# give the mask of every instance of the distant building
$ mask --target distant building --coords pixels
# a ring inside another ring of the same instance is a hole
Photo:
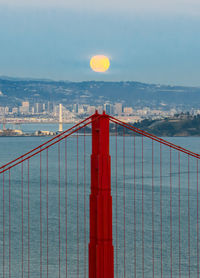
[[[40,130],[42,131],[36,131],[35,134],[37,136],[47,136],[52,135],[50,136],[55,135],[55,133],[51,131],[44,131]]]
[[[87,112],[89,115],[94,114],[96,109],[95,106],[88,106],[87,108]]]
[[[24,107],[28,107],[29,109],[29,101],[25,101],[23,102],[22,103],[23,108]]]
[[[73,104],[72,112],[77,113],[78,113],[78,104]]]
[[[106,113],[107,114],[113,114],[113,106],[109,103],[105,103],[104,106],[104,110]]]
[[[9,107],[6,106],[4,110],[5,115],[7,115],[9,112]]]
[[[42,113],[43,111],[43,103],[35,103],[34,109],[35,111],[35,113]]]
[[[78,105],[78,114],[82,114],[86,112],[85,111],[83,105]]]
[[[133,114],[133,108],[131,107],[124,107],[124,114],[128,115]]]
[[[122,113],[122,103],[115,103],[114,106],[114,113],[115,115],[119,115],[119,117]]]
[[[54,106],[53,103],[48,101],[47,106],[47,111],[48,113],[52,113],[53,111]]]
[[[96,108],[101,115],[103,111],[103,107],[101,106],[97,106],[97,108]]]
[[[23,132],[21,130],[13,129],[14,130],[10,129],[6,129],[4,130],[0,130],[0,136],[18,136],[23,135]]]
[[[17,114],[18,113],[18,109],[19,108],[15,107],[13,108],[12,109],[12,114]]]
[[[22,114],[28,114],[29,112],[29,102],[28,101],[24,101],[23,103],[22,101],[22,106],[19,107],[19,112]]]
[[[0,107],[0,115],[4,115],[8,113],[9,111],[8,107]]]

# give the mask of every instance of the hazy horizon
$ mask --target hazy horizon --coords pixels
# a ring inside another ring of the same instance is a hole
[[[194,87],[195,88],[199,88],[200,86],[200,85],[196,85],[196,86],[188,84],[184,84],[180,85],[175,83],[168,83],[170,84],[165,83],[161,83],[149,82],[134,80],[99,80],[92,79],[75,81],[66,79],[56,79],[50,78],[36,77],[26,76],[22,77],[18,76],[12,76],[0,75],[0,79],[11,80],[19,80],[36,81],[40,80],[46,82],[44,81],[57,82],[66,82],[73,83],[92,82],[99,82],[118,83],[125,82],[123,83],[129,82],[142,83],[148,85],[174,86],[182,87],[186,87],[190,88]]]

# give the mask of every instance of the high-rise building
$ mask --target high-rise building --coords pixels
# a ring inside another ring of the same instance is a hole
[[[53,111],[53,107],[54,107],[53,103],[48,101],[47,106],[47,111],[48,113],[52,113]]]
[[[114,108],[114,114],[117,115],[121,115],[122,113],[122,103],[115,103]]]
[[[28,114],[29,112],[29,102],[27,101],[23,101],[22,104],[23,105],[19,107],[19,110],[21,114]]]
[[[34,108],[35,112],[36,113],[42,113],[43,111],[43,104],[41,103],[35,103],[35,108],[34,106],[35,110]]]
[[[113,106],[109,103],[105,103],[104,106],[104,110],[106,113],[107,114],[113,114]]]
[[[78,104],[73,104],[73,107],[72,112],[77,113],[78,113],[78,106],[79,108]]]

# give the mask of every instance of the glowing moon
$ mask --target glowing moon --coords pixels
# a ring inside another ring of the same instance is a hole
[[[110,62],[108,57],[103,55],[95,55],[97,56],[93,56],[90,61],[90,66],[93,71],[98,72],[105,72],[109,69],[110,65]]]

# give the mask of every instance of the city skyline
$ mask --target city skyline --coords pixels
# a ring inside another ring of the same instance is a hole
[[[133,123],[143,121],[141,120],[148,119],[152,120],[159,119],[164,119],[178,115],[200,115],[200,109],[192,109],[183,112],[179,107],[169,108],[164,107],[153,108],[149,106],[145,106],[141,107],[137,106],[134,107],[130,105],[128,106],[120,102],[110,102],[108,101],[99,105],[81,104],[76,103],[64,105],[62,103],[48,102],[30,102],[26,100],[21,102],[21,105],[15,106],[0,106],[0,122],[4,124],[6,123],[35,122],[59,122],[59,124],[64,123],[73,123],[79,121],[79,119],[93,114],[97,111],[102,114],[104,110],[106,114],[115,116],[124,121]]]

